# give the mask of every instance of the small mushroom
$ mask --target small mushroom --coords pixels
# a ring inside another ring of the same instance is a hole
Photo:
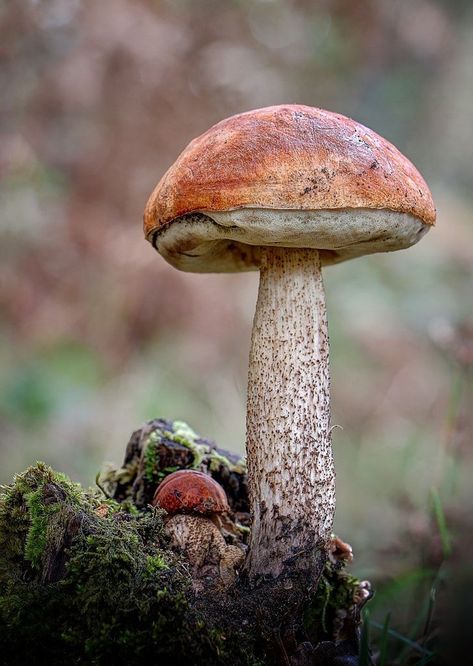
[[[195,579],[195,590],[202,589],[201,579],[218,571],[221,587],[228,587],[234,582],[237,570],[243,563],[244,553],[239,547],[227,544],[219,528],[219,517],[230,511],[226,495],[222,487],[207,474],[194,470],[182,470],[172,473],[158,486],[152,504],[167,511],[166,528],[171,538],[172,547],[181,551],[188,560],[192,568]]]
[[[362,580],[355,591],[353,599],[355,604],[361,609],[365,605],[367,601],[373,597],[374,592],[370,581],[366,580]]]
[[[332,535],[328,545],[328,556],[331,563],[335,565],[344,565],[353,562],[353,550],[350,544],[346,543],[339,537],[333,534]]]
[[[227,118],[190,143],[158,183],[147,204],[144,217],[145,236],[172,266],[195,273],[260,270],[260,285],[253,327],[249,368],[247,414],[247,456],[252,528],[246,567],[251,581],[280,575],[289,567],[296,567],[315,579],[322,560],[315,553],[327,550],[335,511],[335,476],[331,443],[329,348],[322,266],[373,253],[399,250],[415,244],[435,223],[435,210],[429,189],[414,165],[389,142],[362,125],[342,115],[302,105],[282,105],[259,109]]]

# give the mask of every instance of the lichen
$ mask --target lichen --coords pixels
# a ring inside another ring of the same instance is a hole
[[[171,440],[184,446],[192,452],[194,457],[192,467],[197,469],[201,464],[206,456],[208,459],[208,466],[211,471],[217,471],[220,465],[226,467],[229,471],[244,474],[246,473],[246,464],[243,458],[239,459],[237,463],[233,463],[225,456],[211,447],[197,434],[192,429],[188,424],[182,421],[175,421],[171,424],[173,429],[172,433],[166,433]]]
[[[198,468],[201,464],[205,455],[209,453],[209,446],[204,443],[199,443],[201,439],[192,429],[188,424],[182,421],[174,421],[172,425],[173,431],[167,434],[171,440],[188,448],[193,454],[192,468]]]
[[[198,469],[206,457],[208,461],[208,466],[211,471],[217,471],[220,465],[227,467],[230,471],[242,474],[246,472],[245,460],[241,459],[234,465],[228,458],[213,449],[186,423],[182,421],[169,422],[170,429],[158,428],[150,433],[146,441],[144,454],[145,462],[145,478],[151,482],[158,482],[177,468],[169,468],[159,469],[157,451],[161,440],[167,440],[186,447],[192,454],[193,458],[191,468]]]
[[[228,467],[230,471],[234,471],[232,463],[223,455],[215,451],[212,451],[209,456],[209,469],[212,471],[217,471],[220,465]]]
[[[144,463],[145,477],[147,481],[157,484],[168,474],[176,470],[178,468],[172,467],[161,469],[159,467],[158,448],[162,440],[167,440],[183,446],[190,450],[193,456],[192,467],[197,468],[200,466],[205,455],[210,451],[207,445],[198,443],[199,437],[186,423],[179,421],[172,422],[172,429],[157,428],[149,434],[144,446]]]

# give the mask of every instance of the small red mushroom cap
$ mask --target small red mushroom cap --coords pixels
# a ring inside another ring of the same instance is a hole
[[[162,508],[170,514],[183,513],[195,513],[203,515],[228,512],[230,510],[225,492],[222,487],[207,474],[194,470],[180,470],[169,474],[158,487],[153,499],[153,505]]]

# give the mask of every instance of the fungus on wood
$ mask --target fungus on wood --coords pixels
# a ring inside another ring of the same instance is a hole
[[[144,217],[145,236],[168,262],[182,270],[194,272],[231,272],[260,270],[260,284],[252,336],[249,370],[247,418],[247,455],[250,497],[253,521],[246,567],[251,582],[277,577],[293,569],[318,575],[327,550],[335,512],[335,478],[331,442],[330,413],[329,347],[321,267],[367,254],[404,249],[416,243],[435,222],[435,211],[428,186],[410,161],[386,140],[348,117],[303,105],[280,105],[252,111],[225,119],[191,142],[158,183],[147,204]]]

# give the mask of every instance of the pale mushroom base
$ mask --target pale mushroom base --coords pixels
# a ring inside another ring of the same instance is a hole
[[[209,517],[190,514],[178,514],[169,517],[166,522],[166,529],[171,538],[171,546],[181,551],[188,560],[193,572],[193,582],[195,591],[200,591],[204,586],[201,579],[213,572],[214,584],[222,588],[230,587],[235,581],[238,569],[242,566],[244,559],[244,553],[242,549],[236,546],[227,544],[220,530]]]
[[[167,261],[178,269],[190,272],[235,272],[257,270],[260,264],[261,246],[276,246],[310,248],[319,249],[322,265],[328,265],[368,254],[393,251],[409,247],[418,242],[430,227],[413,215],[382,209],[297,210],[245,208],[233,210],[197,212],[178,218],[163,228],[150,232],[149,237],[154,246]]]

